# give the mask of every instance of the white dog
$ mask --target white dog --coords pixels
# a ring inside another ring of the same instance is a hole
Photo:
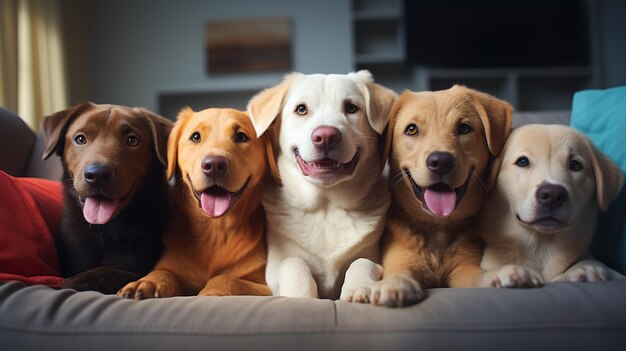
[[[268,220],[268,260],[266,270],[266,280],[274,295],[297,297],[315,297],[365,302],[369,297],[369,287],[381,278],[382,269],[379,263],[379,244],[390,199],[385,179],[381,175],[383,164],[381,135],[388,122],[390,109],[396,97],[395,92],[374,83],[368,70],[344,75],[332,74],[326,75],[318,74],[308,75],[293,73],[286,76],[283,82],[256,95],[249,103],[248,110],[258,135],[262,135],[273,123],[272,132],[278,132],[279,155],[277,162],[282,184],[269,187],[264,193],[263,204]]]
[[[483,210],[482,225],[486,245],[481,267],[488,271],[484,281],[486,286],[505,287],[534,287],[550,281],[591,281],[623,278],[620,274],[589,257],[587,251],[590,245],[597,217],[598,209],[605,210],[618,193],[623,181],[622,173],[616,165],[584,136],[572,128],[556,125],[527,125],[514,130],[506,143],[495,185]]]

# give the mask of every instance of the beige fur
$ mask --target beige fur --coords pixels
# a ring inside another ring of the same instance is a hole
[[[486,286],[507,287],[534,287],[546,282],[562,280],[587,281],[614,279],[620,276],[600,263],[588,258],[587,251],[590,245],[599,209],[605,210],[618,193],[623,181],[622,173],[613,162],[580,133],[569,127],[557,125],[528,125],[516,129],[511,135],[499,160],[501,164],[494,188],[483,210],[481,221],[483,236],[487,243],[481,267],[489,271],[484,282]],[[560,205],[548,210],[538,203],[539,187],[548,184],[565,187],[567,199]],[[572,160],[580,163],[583,168],[575,172],[569,168]],[[521,157],[527,157],[529,164],[525,167],[516,164]],[[495,166],[494,174],[499,170]]]

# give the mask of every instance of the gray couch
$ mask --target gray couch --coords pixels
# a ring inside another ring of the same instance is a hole
[[[595,283],[564,283],[550,284],[538,289],[430,289],[426,301],[408,308],[392,309],[327,300],[297,299],[278,297],[183,297],[139,301],[127,300],[94,292],[77,292],[70,290],[56,290],[41,286],[26,286],[17,282],[0,283],[0,350],[36,349],[125,350],[224,349],[297,350],[380,350],[421,349],[428,350],[465,349],[488,350],[546,349],[555,350],[602,349],[611,350],[624,349],[626,340],[626,281]],[[17,117],[5,111],[0,111],[0,168],[16,176],[60,177],[58,159],[41,163],[42,140],[21,123]],[[536,120],[567,123],[569,114],[547,116],[529,115],[515,117],[517,125]]]

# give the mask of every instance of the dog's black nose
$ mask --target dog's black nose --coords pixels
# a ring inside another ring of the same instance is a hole
[[[316,128],[311,135],[311,139],[314,146],[319,150],[328,151],[334,148],[341,140],[341,132],[337,128],[328,126],[321,126]]]
[[[115,180],[115,174],[113,166],[98,164],[92,164],[85,167],[84,173],[84,177],[87,182],[93,185],[111,183]]]
[[[224,175],[228,169],[228,162],[226,158],[222,156],[208,156],[203,159],[201,166],[203,171],[205,175],[214,179],[218,178]]]
[[[568,200],[568,193],[564,186],[552,184],[547,183],[539,186],[536,192],[536,198],[538,202],[542,205],[550,208],[551,209],[557,208]]]
[[[455,161],[454,157],[451,153],[447,152],[432,152],[427,158],[426,162],[429,169],[433,172],[442,176],[448,173],[453,169],[455,165]]]

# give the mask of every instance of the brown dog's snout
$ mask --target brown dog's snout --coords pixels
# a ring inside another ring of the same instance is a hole
[[[228,162],[226,158],[222,156],[208,156],[203,159],[201,166],[203,173],[208,177],[214,179],[220,178],[222,176],[228,171]]]
[[[109,165],[97,164],[91,164],[86,166],[84,172],[84,177],[87,183],[94,185],[103,185],[115,182],[115,171],[113,167]]]
[[[314,146],[319,150],[328,151],[334,148],[341,140],[341,132],[337,128],[328,126],[321,126],[316,128],[311,135],[311,139]]]
[[[426,162],[428,167],[432,172],[441,176],[449,173],[453,169],[455,165],[455,161],[454,157],[451,153],[447,152],[432,152],[427,158]]]
[[[562,185],[548,184],[544,184],[540,185],[536,192],[536,198],[538,203],[551,209],[557,208],[568,200],[568,193],[566,189]]]

